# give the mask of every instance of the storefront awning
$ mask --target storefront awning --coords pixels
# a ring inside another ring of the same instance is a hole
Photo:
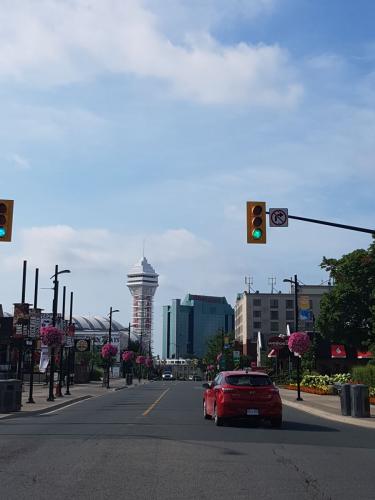
[[[277,357],[277,351],[274,349],[273,349],[269,352],[268,357],[268,358]]]
[[[360,359],[372,359],[373,357],[372,353],[368,351],[361,351],[357,350],[357,358]]]
[[[347,357],[346,354],[345,346],[341,344],[332,344],[331,347],[331,358],[345,358]]]

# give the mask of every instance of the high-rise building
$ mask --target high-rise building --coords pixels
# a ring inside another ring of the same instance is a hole
[[[152,337],[153,315],[153,298],[158,286],[158,275],[152,267],[144,256],[130,271],[127,276],[127,285],[133,297],[132,324],[132,331],[139,337],[143,352],[150,355],[152,351]]]
[[[213,336],[221,332],[226,333],[234,331],[234,310],[228,303],[225,297],[220,297],[188,294],[182,302],[179,298],[172,300],[172,304],[163,307],[163,348],[162,352],[163,358],[184,357],[184,358],[201,357],[205,355],[207,348],[207,341]]]

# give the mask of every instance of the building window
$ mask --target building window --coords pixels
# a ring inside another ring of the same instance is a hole
[[[294,300],[288,299],[286,301],[286,309],[294,309]]]
[[[278,332],[279,330],[279,323],[277,322],[271,322],[270,326],[271,326],[270,330],[272,331],[270,332]]]
[[[254,322],[253,324],[253,328],[256,329],[260,330],[261,328],[261,322]]]
[[[271,320],[278,320],[279,318],[279,312],[277,310],[274,310],[270,311],[270,316]]]
[[[261,310],[253,310],[253,317],[260,318],[261,316]]]
[[[278,307],[278,300],[276,299],[271,299],[270,302],[270,307],[273,308],[277,309]]]
[[[286,320],[294,320],[294,314],[295,314],[293,310],[287,310],[286,313]]]
[[[260,307],[261,305],[261,299],[254,299],[253,301],[253,305],[256,307]]]

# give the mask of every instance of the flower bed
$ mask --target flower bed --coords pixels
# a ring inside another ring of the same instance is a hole
[[[302,392],[320,395],[332,395],[331,389],[329,387],[325,388],[317,388],[302,386],[300,386],[300,391]],[[281,386],[282,388],[290,390],[293,390],[297,391],[297,385],[289,384],[290,385],[285,385]]]

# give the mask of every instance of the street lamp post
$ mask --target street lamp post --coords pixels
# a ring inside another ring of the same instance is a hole
[[[108,339],[108,343],[111,343],[112,339],[112,314],[120,311],[117,309],[113,310],[112,306],[110,307],[109,320],[109,324]],[[110,359],[108,359],[107,381],[107,389],[109,388],[110,370]]]
[[[72,357],[73,357],[73,375],[74,373],[74,343],[72,347],[67,347],[68,352],[67,355],[66,363],[67,369],[67,373],[66,390],[65,395],[70,395],[70,368]],[[73,304],[73,292],[71,292],[70,295],[70,305],[69,324],[69,328],[72,328],[72,324]],[[71,352],[73,349],[73,356],[72,356]]]
[[[54,279],[53,283],[54,285],[53,289],[54,289],[53,303],[52,314],[52,326],[56,326],[57,311],[58,297],[58,280],[57,278],[59,274],[70,273],[70,270],[66,270],[58,271],[58,265],[55,265],[55,271],[54,275],[52,275],[50,279]],[[46,401],[54,401],[53,387],[54,381],[54,360],[55,350],[52,346],[50,357],[50,370],[49,391],[49,395]]]
[[[282,280],[285,282],[289,282],[294,285],[294,292],[295,312],[295,332],[298,332],[299,326],[299,319],[298,296],[298,281],[296,273],[294,276],[294,280],[290,279],[286,279]],[[302,401],[300,387],[300,381],[301,357],[297,355],[297,398],[295,398],[299,401]]]

